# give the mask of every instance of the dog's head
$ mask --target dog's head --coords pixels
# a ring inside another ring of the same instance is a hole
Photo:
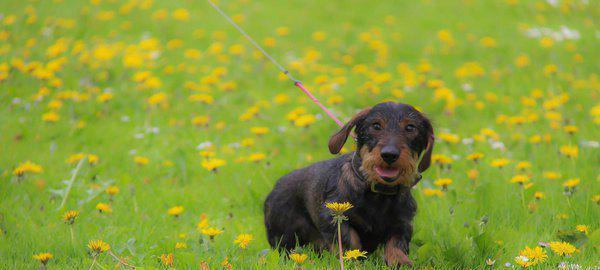
[[[332,154],[337,154],[343,146],[353,128],[357,136],[357,149],[362,159],[362,170],[366,175],[369,181],[375,181],[381,184],[392,186],[401,185],[411,187],[418,173],[425,171],[430,165],[432,151],[434,143],[434,136],[432,124],[426,117],[410,105],[392,102],[386,102],[363,110],[356,115],[329,139],[329,149]]]

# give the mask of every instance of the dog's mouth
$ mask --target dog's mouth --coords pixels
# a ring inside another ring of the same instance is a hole
[[[395,181],[397,179],[399,172],[400,174],[400,170],[399,168],[391,167],[385,167],[377,165],[373,167],[375,171],[379,176],[379,177],[385,181],[390,183]]]

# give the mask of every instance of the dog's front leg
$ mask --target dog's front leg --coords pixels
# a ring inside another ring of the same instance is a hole
[[[405,238],[397,235],[393,235],[387,242],[385,246],[385,250],[384,252],[387,265],[391,267],[406,265],[412,267],[412,261],[408,257],[408,248],[409,242],[407,242]]]

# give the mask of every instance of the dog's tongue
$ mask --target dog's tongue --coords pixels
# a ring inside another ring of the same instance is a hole
[[[396,177],[399,172],[399,168],[384,168],[377,166],[375,166],[375,171],[382,177],[391,178]]]

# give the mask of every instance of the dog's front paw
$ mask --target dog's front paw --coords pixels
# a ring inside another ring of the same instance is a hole
[[[387,248],[385,251],[385,257],[386,263],[389,267],[406,266],[412,267],[413,265],[412,261],[411,261],[405,253],[399,248],[393,247],[395,248]]]

